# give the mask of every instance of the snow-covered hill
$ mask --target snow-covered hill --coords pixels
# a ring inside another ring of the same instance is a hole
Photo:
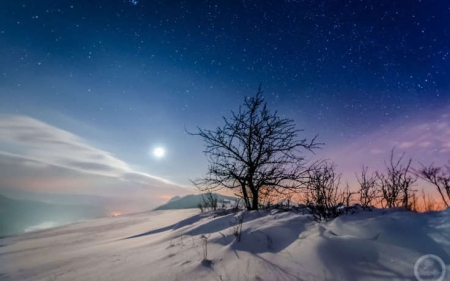
[[[377,210],[344,216],[323,224],[313,222],[300,212],[271,212],[265,211],[245,213],[241,241],[237,241],[233,234],[236,221],[235,214],[231,213],[213,216],[209,213],[199,214],[196,209],[183,210],[158,211],[119,217],[98,219],[47,230],[6,238],[0,240],[0,280],[224,280],[342,280],[346,281],[361,280],[414,280],[414,265],[422,255],[431,254],[438,256],[446,265],[446,269],[450,272],[450,210],[434,213],[424,214],[396,211]],[[206,241],[208,261],[202,262]],[[450,280],[448,271],[443,280]]]
[[[155,210],[160,210],[181,209],[185,209],[198,208],[199,203],[203,203],[204,195],[200,194],[199,195],[191,194],[183,197],[176,196],[168,201],[167,203],[155,208]],[[237,198],[214,193],[213,195],[217,198],[219,204],[217,205],[222,205],[222,202],[234,202]]]

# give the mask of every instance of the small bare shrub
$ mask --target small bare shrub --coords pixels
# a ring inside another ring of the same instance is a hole
[[[445,206],[449,207],[450,197],[450,164],[444,166],[444,168],[440,167],[436,167],[432,164],[428,166],[424,166],[418,171],[415,173],[422,179],[430,183],[436,187],[445,205]]]
[[[375,173],[368,175],[368,167],[363,166],[360,176],[356,175],[359,186],[359,200],[361,207],[365,210],[371,210],[371,207],[377,202],[375,202],[379,196],[379,190],[377,181],[377,177]]]
[[[347,215],[350,211],[353,213],[355,212],[351,206],[351,200],[353,195],[357,193],[356,192],[352,192],[351,193],[349,184],[347,183],[345,188],[342,192],[341,194],[341,198],[342,199],[338,200],[344,204],[344,210]]]
[[[213,193],[209,191],[203,194],[202,195],[202,199],[200,203],[199,202],[198,207],[201,211],[202,212],[206,210],[211,211],[216,211],[218,206],[218,195]]]
[[[214,211],[217,210],[218,204],[218,198],[217,194],[211,192],[207,192],[205,195],[205,201],[207,202],[207,206],[212,210]]]
[[[244,220],[245,214],[245,212],[241,212],[234,217],[235,219],[233,229],[233,234],[236,238],[239,243],[241,241],[242,229],[242,225]]]
[[[386,169],[386,174],[376,173],[378,179],[379,179],[381,191],[381,203],[383,208],[403,207],[406,209],[411,210],[411,203],[410,201],[414,192],[411,188],[414,183],[416,182],[417,178],[412,172],[411,165],[412,160],[410,158],[407,162],[405,166],[402,162],[404,155],[403,153],[396,161],[394,155],[394,148],[391,151],[390,161],[385,163]]]
[[[203,260],[201,261],[206,261],[208,260],[207,257],[208,254],[207,247],[209,235],[208,236],[204,235],[203,235],[200,237],[203,241],[203,245],[202,243],[203,251]]]
[[[197,207],[200,209],[201,213],[205,212],[204,211],[204,207],[202,203],[198,203]]]
[[[306,196],[307,205],[313,217],[313,220],[319,221],[326,219],[334,218],[340,215],[341,211],[338,207],[340,200],[340,194],[339,190],[341,175],[336,173],[334,164],[330,164],[326,162],[314,167],[308,171],[307,193]]]

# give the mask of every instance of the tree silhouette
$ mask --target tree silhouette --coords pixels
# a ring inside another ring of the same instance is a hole
[[[360,203],[363,209],[369,209],[370,211],[372,205],[374,205],[376,200],[379,196],[379,192],[378,179],[375,173],[369,175],[368,171],[368,167],[363,166],[360,176],[356,173],[357,180],[359,184],[359,197]]]
[[[409,159],[406,163],[406,165],[402,164],[404,152],[396,161],[394,155],[394,148],[391,151],[390,162],[385,162],[386,170],[386,174],[380,173],[376,173],[380,183],[381,193],[381,203],[383,207],[391,208],[394,207],[403,207],[410,210],[410,200],[414,191],[410,189],[417,180],[417,176],[414,175],[411,166],[412,159]]]
[[[306,202],[311,212],[311,214],[314,220],[319,221],[323,219],[328,219],[338,217],[341,213],[338,208],[338,204],[346,200],[348,195],[348,202],[350,200],[349,196],[350,192],[345,196],[340,196],[340,188],[341,174],[336,173],[336,166],[333,164],[325,161],[313,166],[308,172],[307,192],[306,195],[307,197]]]
[[[190,134],[202,137],[206,147],[204,152],[208,158],[209,166],[206,176],[192,182],[202,191],[224,188],[238,189],[247,209],[252,210],[257,210],[259,206],[259,197],[260,191],[269,189],[281,193],[287,189],[298,189],[307,175],[307,160],[301,155],[305,150],[310,151],[317,148],[322,144],[316,143],[316,136],[310,142],[305,139],[298,139],[298,134],[303,131],[296,129],[293,120],[280,117],[277,112],[268,111],[260,86],[255,96],[246,99],[237,112],[231,112],[231,118],[223,117],[224,124],[213,130],[197,128],[199,132]]]
[[[424,166],[418,171],[416,173],[419,177],[435,186],[437,189],[446,207],[449,207],[450,197],[450,161],[449,165],[445,165],[444,168],[440,167],[437,167],[432,164],[428,166]],[[446,198],[447,195],[447,200]]]

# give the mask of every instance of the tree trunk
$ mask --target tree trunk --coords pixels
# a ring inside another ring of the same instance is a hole
[[[246,186],[245,184],[241,184],[243,197],[245,205],[248,211],[249,210],[251,209],[249,198],[247,193]]]
[[[259,208],[258,191],[254,190],[252,190],[252,197],[253,195],[252,202],[252,206],[251,210],[258,210]]]

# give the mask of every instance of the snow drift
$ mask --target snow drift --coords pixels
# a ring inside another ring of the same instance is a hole
[[[327,223],[315,223],[300,211],[280,212],[276,210],[245,213],[242,229],[242,238],[239,243],[234,234],[237,214],[224,212],[220,214],[200,213],[196,210],[171,210],[150,212],[113,218],[104,218],[2,239],[0,241],[0,279],[7,280],[228,280],[414,280],[414,265],[421,256],[431,254],[440,257],[450,272],[450,210],[432,213],[415,213],[398,210],[377,210],[342,216]],[[448,271],[443,280],[450,280]],[[207,248],[206,260],[202,262]]]

